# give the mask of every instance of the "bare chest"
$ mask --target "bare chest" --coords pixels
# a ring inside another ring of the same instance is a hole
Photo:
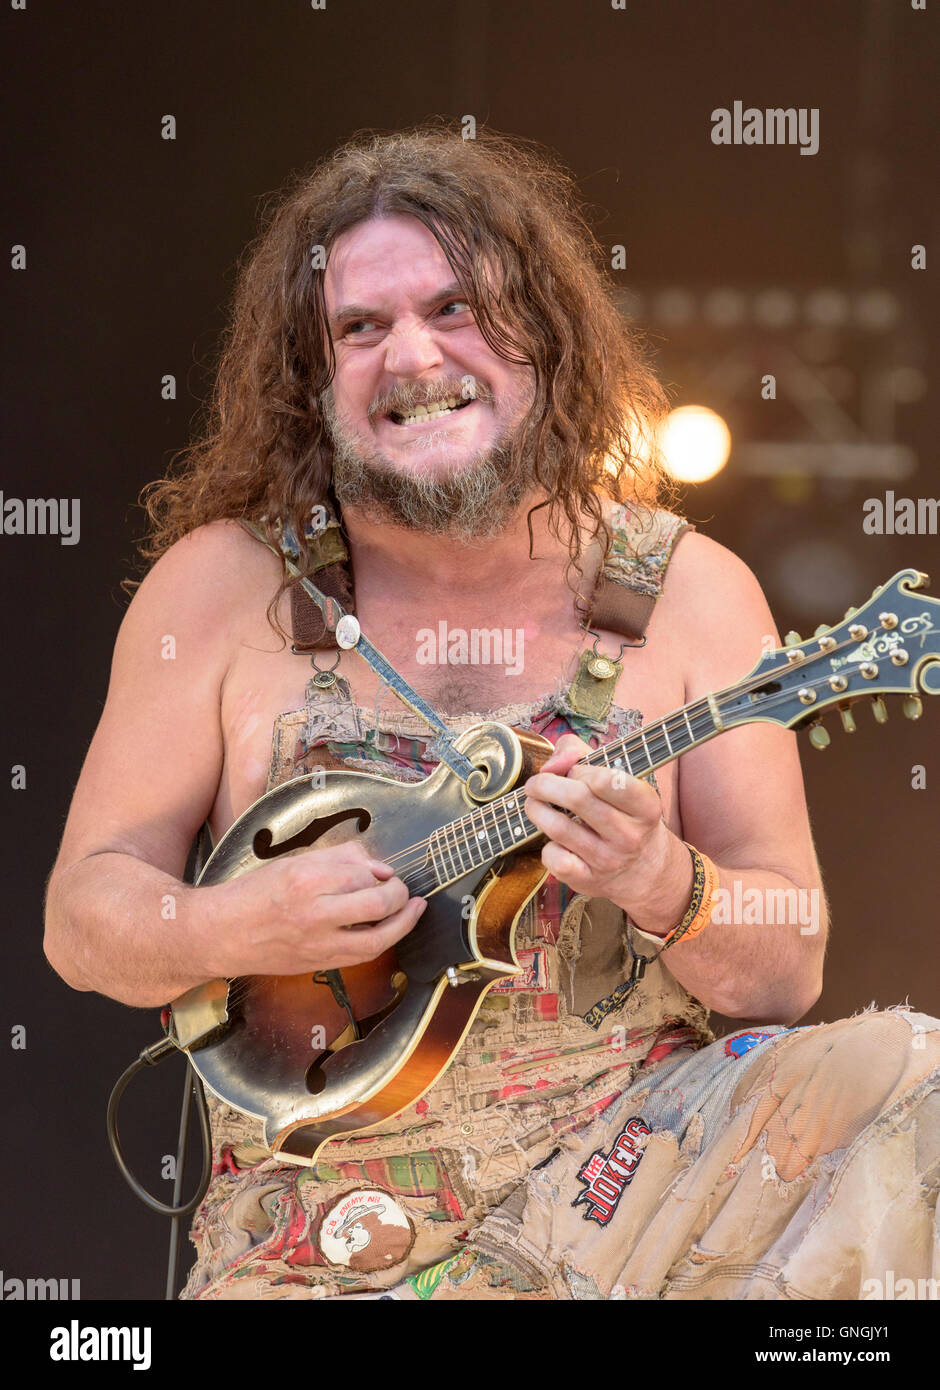
[[[364,632],[412,686],[440,715],[495,717],[510,723],[542,706],[574,678],[581,653],[595,641],[580,630],[573,604],[549,613],[503,600],[496,611],[434,613],[401,607],[389,596],[387,603],[359,611]],[[266,790],[275,724],[281,714],[304,708],[307,683],[315,671],[309,656],[294,655],[269,626],[264,612],[270,595],[259,595],[223,682],[220,714],[224,753],[222,775],[209,823],[215,840]],[[646,726],[681,705],[685,699],[680,657],[671,640],[668,614],[657,609],[650,622],[646,647],[625,649],[613,704],[640,712]],[[403,708],[355,651],[317,653],[317,667],[334,670],[348,681],[354,703],[372,711],[381,699],[381,709],[392,716]],[[675,764],[660,769],[657,779],[667,821],[677,831]],[[616,657],[622,639],[602,630],[597,646],[600,653]],[[290,632],[290,605],[282,600],[278,617]]]

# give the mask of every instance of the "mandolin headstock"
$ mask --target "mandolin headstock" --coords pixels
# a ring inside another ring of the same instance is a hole
[[[820,626],[811,638],[803,640],[795,633],[788,634],[785,646],[764,655],[743,683],[717,697],[724,726],[764,719],[792,729],[814,724],[809,740],[820,749],[830,742],[828,731],[818,722],[820,716],[837,707],[848,732],[856,727],[849,707],[866,697],[872,700],[874,717],[881,723],[888,718],[883,696],[901,696],[903,714],[917,719],[922,711],[921,694],[940,695],[940,600],[926,596],[930,576],[914,569],[905,569],[874,591],[869,601],[858,609],[849,609],[841,623],[831,627]]]

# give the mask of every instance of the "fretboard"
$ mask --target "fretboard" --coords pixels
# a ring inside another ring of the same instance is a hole
[[[486,867],[505,854],[539,838],[543,834],[525,815],[525,793],[520,789],[483,804],[469,814],[441,826],[428,839],[430,865],[441,888],[474,870]],[[625,738],[600,747],[580,760],[586,764],[622,770],[633,776],[645,776],[724,730],[715,696],[707,696],[676,711],[645,729],[634,730]],[[416,884],[425,867],[412,875]],[[408,875],[402,878],[410,887]]]

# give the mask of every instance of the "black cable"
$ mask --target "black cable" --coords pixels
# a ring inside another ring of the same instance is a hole
[[[194,1096],[198,1107],[200,1099],[204,1105],[204,1095],[198,1078],[187,1065],[185,1074],[180,1119],[172,1203],[178,1207],[182,1193],[191,1103]],[[175,1297],[175,1287],[178,1265],[182,1216],[178,1214],[171,1218],[171,1227],[167,1266],[166,1301],[173,1301]]]
[[[132,1078],[146,1066],[154,1066],[178,1048],[170,1038],[164,1038],[141,1052],[139,1056],[124,1072],[115,1084],[109,1099],[106,1124],[109,1142],[118,1167],[133,1192],[154,1212],[172,1217],[182,1217],[194,1211],[204,1196],[210,1180],[212,1151],[208,1112],[202,1087],[194,1073],[192,1078],[204,1147],[202,1171],[197,1191],[191,1199],[182,1206],[166,1204],[158,1200],[144,1189],[128,1168],[121,1150],[117,1119],[117,1110],[124,1091]],[[185,1127],[181,1125],[181,1141],[185,1147]],[[187,1074],[187,1090],[190,1078]],[[176,1171],[179,1177],[179,1163]]]

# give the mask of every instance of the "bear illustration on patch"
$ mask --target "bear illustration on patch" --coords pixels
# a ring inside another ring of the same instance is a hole
[[[316,1237],[318,1248],[329,1263],[360,1273],[370,1273],[390,1268],[404,1260],[414,1244],[416,1234],[410,1219],[401,1207],[387,1192],[377,1189],[356,1189],[343,1195],[326,1210]]]

